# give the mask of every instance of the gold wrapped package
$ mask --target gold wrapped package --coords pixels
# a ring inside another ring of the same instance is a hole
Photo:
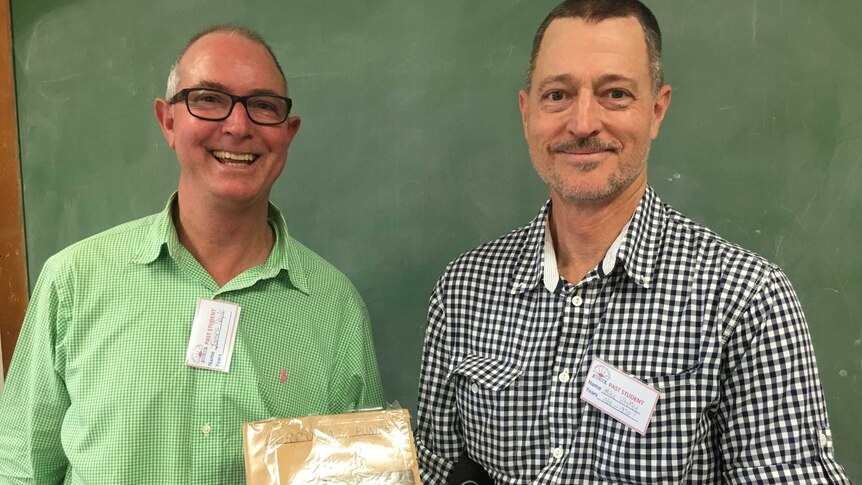
[[[277,419],[244,424],[243,435],[247,485],[420,485],[415,447],[408,412],[402,408],[335,415]]]

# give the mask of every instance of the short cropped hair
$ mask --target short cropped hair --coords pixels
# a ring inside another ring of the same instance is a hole
[[[664,83],[664,78],[662,64],[662,44],[660,28],[654,15],[644,4],[637,0],[565,0],[552,10],[540,25],[534,38],[532,48],[526,80],[526,91],[530,90],[533,75],[535,70],[537,57],[546,29],[553,20],[560,18],[580,18],[587,22],[594,23],[614,18],[633,17],[638,20],[643,29],[647,47],[648,63],[652,83],[653,93],[657,93]]]
[[[241,26],[229,24],[214,26],[200,32],[191,38],[186,44],[172,65],[168,76],[166,94],[166,99],[170,99],[176,94],[179,80],[178,66],[184,55],[192,45],[206,35],[214,33],[221,33],[240,36],[257,44],[265,48],[270,55],[281,75],[284,82],[285,91],[287,94],[287,82],[282,68],[271,48],[260,34],[250,29]]]

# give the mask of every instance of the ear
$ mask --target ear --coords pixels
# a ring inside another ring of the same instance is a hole
[[[528,107],[529,93],[522,89],[519,92],[519,108],[521,116],[522,124],[523,129],[525,138],[527,137],[527,113]]]
[[[167,142],[171,149],[175,149],[174,123],[173,112],[173,106],[166,100],[158,98],[154,102],[154,112]]]
[[[658,135],[660,126],[667,112],[671,100],[672,88],[668,85],[664,85],[660,89],[655,99],[655,103],[653,109],[653,117],[651,127],[651,139],[656,139]]]
[[[285,123],[285,128],[287,132],[288,138],[288,148],[299,129],[301,124],[301,120],[299,116],[290,116]]]

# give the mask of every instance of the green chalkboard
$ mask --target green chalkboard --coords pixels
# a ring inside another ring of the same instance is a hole
[[[307,0],[238,2],[233,0],[11,0],[30,280],[34,282],[47,256],[84,236],[159,210],[176,184],[177,167],[152,115],[152,98],[163,95],[167,68],[190,34],[215,23],[240,22],[265,34],[284,65],[302,125],[272,199],[285,211],[291,233],[348,273],[370,308],[387,397],[413,410],[428,293],[446,263],[460,253],[528,221],[547,196],[528,159],[516,106],[534,29],[556,1],[499,0],[489,1],[437,0],[432,2]],[[744,0],[730,2],[655,0],[648,2],[664,27],[666,78],[675,88],[669,115],[651,154],[650,180],[662,198],[692,218],[781,265],[791,277],[808,316],[833,427],[838,457],[856,481],[862,481],[862,240],[862,37],[858,33],[862,1]]]

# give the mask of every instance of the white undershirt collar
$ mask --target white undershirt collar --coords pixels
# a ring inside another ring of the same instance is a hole
[[[561,281],[557,265],[557,261],[550,229],[549,224],[549,218],[546,217],[544,223],[544,268],[543,277],[544,285],[549,292],[555,292]],[[617,255],[631,221],[631,219],[628,220],[609,248],[604,257],[600,265],[599,271],[602,276],[609,274],[613,271],[617,261]]]

